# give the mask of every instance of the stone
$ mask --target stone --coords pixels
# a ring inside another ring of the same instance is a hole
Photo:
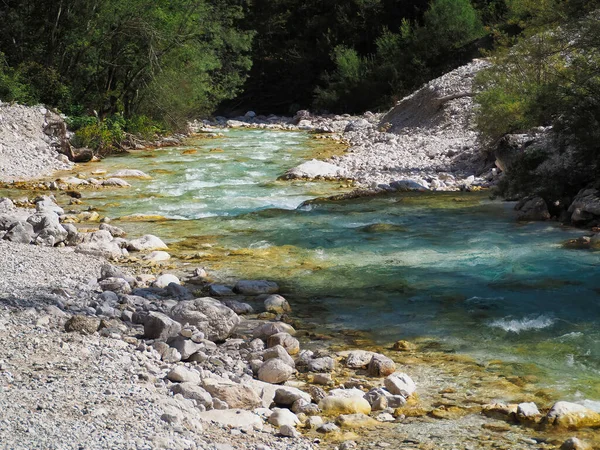
[[[232,289],[224,285],[216,284],[211,284],[209,287],[209,294],[218,297],[222,297],[231,296],[235,295],[235,294]]]
[[[105,223],[101,223],[103,224],[100,224],[99,229],[103,231],[108,231],[111,235],[112,236],[116,238],[119,237],[124,237],[126,236],[126,232],[122,229],[118,227],[114,226]]]
[[[545,422],[550,425],[561,428],[574,429],[600,427],[600,413],[599,413],[581,405],[564,401],[560,401],[555,403],[545,418]]]
[[[14,223],[13,223],[6,233],[3,237],[3,239],[12,242],[18,243],[29,244],[34,240],[35,234],[33,227],[30,223],[26,222],[19,221]]]
[[[4,214],[0,214],[0,231],[8,231],[12,226],[18,222],[18,221],[15,217],[8,215]],[[33,227],[32,229],[32,235],[33,233]]]
[[[263,360],[265,361],[276,358],[281,360],[288,365],[293,369],[295,369],[295,362],[283,347],[279,345],[266,349],[263,353]]]
[[[586,443],[575,437],[573,437],[566,440],[561,446],[559,450],[592,450],[592,446],[590,444]]]
[[[84,242],[78,245],[75,250],[78,254],[79,253],[102,257],[109,259],[116,260],[125,255],[124,251],[117,242],[111,241],[108,242],[104,241],[97,241],[95,242]]]
[[[339,427],[332,422],[328,423],[326,423],[317,428],[317,432],[325,434],[327,434],[341,431],[340,430]]]
[[[407,374],[398,372],[389,376],[384,380],[384,384],[386,388],[391,394],[396,395],[400,395],[406,398],[410,397],[416,390],[416,385],[412,379]]]
[[[69,318],[65,324],[65,331],[70,332],[78,332],[82,334],[92,334],[98,331],[100,324],[100,320],[96,318],[87,316],[80,315],[76,315]]]
[[[286,179],[326,179],[330,180],[347,178],[349,174],[346,169],[330,163],[314,159],[305,162],[296,167],[289,170],[282,176],[279,178]]]
[[[377,421],[362,413],[356,413],[354,414],[343,414],[337,417],[336,422],[337,425],[343,428],[358,428],[371,426],[378,425]]]
[[[357,369],[366,368],[369,364],[375,354],[374,352],[361,350],[356,350],[348,353],[346,360],[346,367],[353,369]]]
[[[308,364],[308,370],[312,372],[331,372],[335,369],[336,363],[334,359],[330,357],[322,357],[311,360]]]
[[[145,251],[164,250],[168,250],[167,246],[161,239],[156,236],[148,234],[136,239],[129,241],[127,249],[131,251]]]
[[[287,333],[283,332],[281,333],[277,333],[268,337],[267,342],[267,347],[273,347],[279,345],[283,347],[290,355],[294,355],[299,353],[300,349],[300,344],[298,340]]]
[[[294,370],[287,364],[279,358],[274,358],[267,361],[261,366],[258,372],[258,376],[259,380],[269,383],[276,384],[282,383],[288,380],[292,375]]]
[[[184,398],[191,399],[195,400],[199,405],[203,405],[205,408],[210,409],[213,407],[213,400],[211,395],[203,388],[194,383],[185,382],[175,384],[171,387],[171,391],[174,394],[181,394]]]
[[[253,389],[243,385],[224,380],[223,381],[210,378],[205,378],[202,382],[202,386],[211,396],[227,403],[230,408],[249,409],[253,409],[262,406],[262,400]]]
[[[367,415],[371,413],[371,407],[368,401],[361,397],[338,397],[330,395],[322,399],[319,403],[319,408],[327,415],[353,414],[360,413]]]
[[[171,317],[182,324],[188,324],[194,326],[200,331],[204,333],[209,340],[214,341],[221,341],[229,337],[241,321],[238,315],[234,313],[231,309],[220,303],[219,301],[208,297],[191,300],[181,301],[171,310]]]
[[[144,318],[144,337],[148,339],[160,339],[165,340],[178,335],[182,327],[180,323],[162,313],[156,312],[151,312]]]
[[[104,291],[110,291],[115,293],[124,294],[129,294],[132,292],[132,288],[126,280],[122,278],[110,277],[99,281],[100,288]]]
[[[313,375],[313,383],[327,386],[328,385],[333,384],[333,380],[331,374],[329,373],[317,373]]]
[[[312,429],[317,429],[322,426],[324,422],[322,417],[318,416],[312,416],[307,418],[306,427]]]
[[[166,288],[169,284],[174,283],[179,285],[180,284],[180,280],[175,275],[169,274],[164,274],[159,276],[153,284],[155,287],[162,288]]]
[[[168,344],[179,352],[181,356],[181,360],[187,360],[194,354],[204,348],[204,345],[195,342],[190,339],[186,338],[182,336],[177,336],[167,342]]]
[[[66,240],[68,236],[68,232],[61,225],[57,214],[53,212],[41,212],[30,216],[27,220],[33,227],[36,234],[34,240],[37,244],[51,247]]]
[[[502,420],[505,420],[509,417],[513,416],[517,414],[518,406],[517,404],[494,403],[486,405],[482,408],[482,412],[485,416]]]
[[[114,178],[114,177],[119,178],[132,178],[147,179],[151,179],[151,177],[145,173],[139,170],[133,169],[123,169],[109,175],[109,177]]]
[[[291,312],[291,308],[289,304],[285,298],[280,295],[276,294],[275,295],[271,295],[264,300],[265,311],[277,314],[282,314]]]
[[[297,333],[292,326],[287,324],[283,322],[269,322],[261,325],[257,327],[253,330],[253,337],[267,340],[266,339],[270,336],[278,333],[285,332],[293,336]]]
[[[161,262],[169,260],[171,258],[170,254],[164,251],[154,251],[149,254],[144,256],[143,260],[147,261],[154,262]]]
[[[279,427],[279,433],[281,436],[293,438],[297,438],[301,437],[301,434],[292,426],[286,424]]]
[[[272,413],[269,417],[268,422],[269,423],[277,427],[281,426],[286,425],[293,427],[297,426],[300,422],[297,416],[288,409],[274,408]]]
[[[131,185],[127,182],[124,180],[120,178],[109,178],[102,181],[102,186],[115,187],[130,187]]]
[[[369,363],[368,368],[368,374],[373,377],[385,377],[392,374],[396,371],[396,366],[393,360],[383,355],[379,354],[375,354]]]
[[[522,221],[542,221],[549,220],[551,217],[546,203],[544,199],[538,196],[533,197],[529,197],[522,200],[516,205],[515,209],[517,212],[517,220]]]
[[[192,371],[183,366],[179,365],[172,369],[167,375],[167,379],[174,382],[186,383],[188,382],[196,384],[200,383],[200,376],[196,371]]]
[[[600,216],[600,190],[596,189],[582,189],[577,195],[567,211],[572,214],[571,221],[576,224],[582,224]]]
[[[226,306],[233,310],[236,314],[241,315],[253,314],[254,310],[251,305],[235,300],[223,300],[222,303]]]
[[[395,342],[393,346],[393,350],[397,351],[406,352],[411,352],[416,350],[416,345],[408,341],[402,340],[398,340],[400,341]]]
[[[536,404],[532,402],[527,403],[520,403],[517,408],[517,418],[520,420],[530,421],[534,421],[541,418],[541,414]]]
[[[237,409],[217,410],[213,410],[197,413],[196,417],[203,422],[214,423],[221,426],[231,428],[247,430],[251,430],[256,429],[261,430],[263,427],[263,421],[261,417],[253,412]]]
[[[254,296],[264,294],[273,294],[279,292],[279,287],[277,283],[264,280],[239,280],[234,287],[234,291],[243,295]]]
[[[309,394],[302,391],[296,388],[284,386],[276,389],[274,398],[274,402],[278,405],[288,407],[292,406],[295,402],[299,400],[303,400],[309,403],[311,402],[311,397]]]

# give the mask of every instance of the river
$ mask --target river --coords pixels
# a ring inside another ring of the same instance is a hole
[[[131,189],[86,191],[84,200],[135,234],[148,232],[164,238],[176,252],[215,272],[223,279],[246,277],[266,278],[279,282],[298,315],[331,331],[346,329],[363,330],[377,344],[403,340],[433,339],[448,351],[465,353],[483,362],[498,359],[514,363],[517,372],[535,372],[543,386],[558,390],[565,399],[600,401],[600,252],[563,249],[562,242],[581,235],[580,231],[550,223],[516,223],[511,203],[489,200],[487,193],[399,193],[385,197],[301,205],[307,200],[350,190],[340,183],[275,181],[278,176],[306,159],[327,152],[327,147],[303,133],[229,130],[224,138],[191,140],[183,147],[137,152],[83,167],[89,172],[102,168],[109,172],[124,168],[140,169],[152,176],[152,180],[133,180]],[[157,215],[165,217],[142,220],[134,215]]]

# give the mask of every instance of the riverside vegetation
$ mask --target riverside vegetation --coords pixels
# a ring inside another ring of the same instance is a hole
[[[595,1],[447,1],[397,3],[377,0],[349,2],[123,2],[4,2],[0,7],[1,69],[0,110],[0,201],[0,446],[8,448],[173,448],[190,449],[427,448],[600,449],[598,318],[596,277],[600,199],[597,183],[596,103],[598,22]],[[489,188],[517,202],[517,224],[503,204],[485,199]],[[98,162],[98,156],[151,144],[165,149],[147,149]],[[592,229],[583,236],[578,229],[531,223],[551,219]],[[259,112],[295,112],[293,117],[234,112],[249,105]],[[208,117],[216,109],[235,118]]]

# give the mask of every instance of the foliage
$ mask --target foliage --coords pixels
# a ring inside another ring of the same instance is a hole
[[[6,54],[6,62],[12,71],[11,78],[27,86],[28,102],[40,101],[67,111],[72,104],[81,105],[88,111],[96,111],[101,118],[121,114],[127,119],[141,113],[157,119],[170,118],[169,125],[175,128],[182,127],[190,114],[210,112],[222,99],[232,97],[243,82],[250,63],[249,55],[252,33],[238,29],[237,23],[241,17],[241,9],[235,0],[63,0],[57,1],[5,0],[0,8],[0,46]],[[11,92],[19,86],[13,82]]]
[[[99,120],[94,123],[87,124],[78,129],[73,140],[74,145],[78,147],[85,147],[93,149],[102,154],[120,149],[125,136],[125,130],[126,122],[122,115],[116,114],[116,115],[108,117],[103,120]]]

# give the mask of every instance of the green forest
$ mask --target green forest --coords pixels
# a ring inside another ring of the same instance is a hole
[[[241,114],[250,109],[260,113],[292,114],[305,107],[316,112],[355,113],[384,110],[422,84],[476,57],[492,57],[496,67],[480,76],[478,128],[490,142],[507,133],[552,123],[594,146],[599,140],[593,133],[582,136],[580,130],[588,129],[598,118],[600,29],[594,16],[598,0],[302,0],[170,0],[60,0],[56,1],[4,0],[0,6],[0,99],[27,104],[44,103],[70,116],[70,124],[85,145],[96,146],[125,131],[144,134],[183,129],[188,119],[216,114]]]

